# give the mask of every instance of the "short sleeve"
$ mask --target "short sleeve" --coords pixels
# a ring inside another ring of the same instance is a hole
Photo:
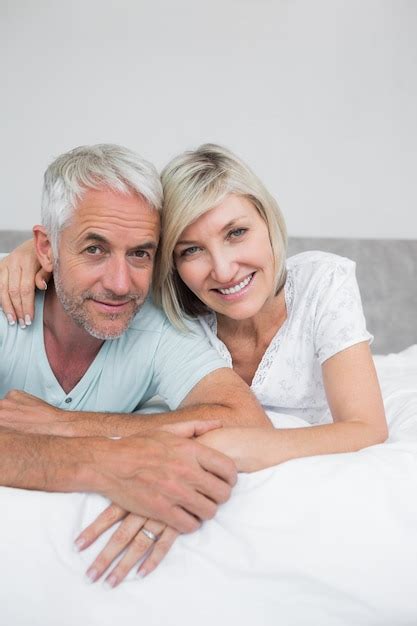
[[[164,400],[171,410],[176,409],[182,401],[198,382],[208,374],[220,368],[229,367],[212,346],[198,322],[187,322],[188,332],[182,333],[167,323],[162,334],[155,357],[154,370],[154,376],[155,392]]]
[[[323,275],[318,293],[318,300],[315,318],[315,352],[321,364],[335,354],[351,346],[364,341],[372,341],[373,337],[367,330],[360,294],[355,272],[356,264],[350,260],[341,258],[339,262],[323,271]]]

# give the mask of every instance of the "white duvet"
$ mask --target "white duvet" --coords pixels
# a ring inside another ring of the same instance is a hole
[[[5,626],[109,626],[115,624],[157,626],[253,626],[292,625],[327,626],[417,626],[417,345],[397,355],[375,357],[390,425],[390,441],[355,453],[298,459],[251,475],[241,475],[230,501],[221,508],[217,516],[194,534],[180,537],[158,570],[142,581],[132,576],[115,590],[107,590],[101,583],[89,584],[83,574],[99,548],[98,544],[82,554],[72,550],[74,536],[107,504],[100,496],[77,494],[50,494],[2,488],[0,492],[0,625]],[[289,425],[279,416],[274,416],[280,426]],[[300,420],[293,419],[292,426],[300,425]]]

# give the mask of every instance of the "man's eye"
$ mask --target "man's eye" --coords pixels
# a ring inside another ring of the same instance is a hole
[[[234,238],[238,238],[245,234],[247,232],[247,228],[237,228],[232,230],[228,233],[228,237],[232,239]]]
[[[102,251],[101,247],[100,247],[96,245],[92,245],[86,248],[86,252],[91,255],[97,255],[101,253]]]
[[[149,259],[152,257],[151,256],[148,250],[140,249],[133,251],[132,256],[139,259]]]

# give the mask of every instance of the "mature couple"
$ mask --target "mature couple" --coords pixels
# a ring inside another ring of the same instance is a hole
[[[115,522],[122,520],[119,529],[89,569],[90,578],[97,581],[123,548],[127,552],[106,578],[115,587],[150,547],[154,548],[139,569],[143,575],[152,570],[165,554],[179,532],[191,532],[216,513],[217,506],[229,498],[238,471],[253,471],[297,457],[355,450],[385,440],[387,430],[352,261],[317,251],[286,259],[286,229],[279,208],[258,178],[233,153],[212,144],[176,157],[161,174],[162,187],[155,169],[132,152],[114,145],[80,147],[56,159],[46,171],[42,205],[42,226],[34,226],[34,245],[26,244],[0,265],[2,307],[5,313],[0,322],[0,456],[2,485],[50,491],[90,491],[103,494],[114,503],[76,540],[79,548],[86,547]],[[131,415],[154,396],[160,396],[171,410],[159,414]],[[42,266],[35,280],[40,288],[53,273],[48,288],[37,292],[35,311],[31,299],[35,273]],[[285,414],[316,427],[270,428],[286,425]],[[152,274],[156,307],[147,300]],[[160,217],[163,234],[158,251]]]

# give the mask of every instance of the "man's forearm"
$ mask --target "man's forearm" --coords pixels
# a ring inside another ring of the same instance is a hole
[[[98,487],[94,484],[93,475],[88,475],[89,458],[90,454],[87,446],[82,444],[77,438],[60,437],[47,435],[27,434],[4,428],[0,428],[0,469],[1,485],[11,487],[45,491],[94,491]]]
[[[217,427],[216,423],[203,422],[195,423],[191,422],[170,427],[173,432],[156,431],[145,436],[134,436],[113,440],[103,437],[60,437],[49,435],[26,434],[0,427],[0,482],[3,486],[35,490],[69,492],[78,491],[95,492],[107,497],[128,511],[163,522],[181,532],[191,532],[197,528],[200,520],[212,518],[219,504],[228,499],[236,479],[236,469],[234,463],[223,455],[196,442],[194,438],[212,428]]]
[[[70,436],[127,436],[135,434],[143,434],[160,426],[178,422],[200,420],[220,420],[223,426],[237,426],[234,408],[217,404],[200,404],[195,406],[189,406],[172,411],[153,414],[124,414],[73,412],[69,414],[71,421],[65,425],[65,429]],[[256,425],[271,426],[265,415],[265,420],[260,422],[258,418]],[[250,417],[246,425],[251,426]]]
[[[271,423],[258,401],[245,383],[234,373],[229,369],[215,371],[206,377],[192,389],[183,402],[183,406],[177,410],[162,413],[141,415],[133,414],[103,414],[91,413],[87,414],[79,413],[74,414],[72,423],[73,435],[87,435],[125,436],[137,433],[142,434],[161,425],[184,421],[215,419],[220,421],[222,426],[259,427],[272,427]]]

